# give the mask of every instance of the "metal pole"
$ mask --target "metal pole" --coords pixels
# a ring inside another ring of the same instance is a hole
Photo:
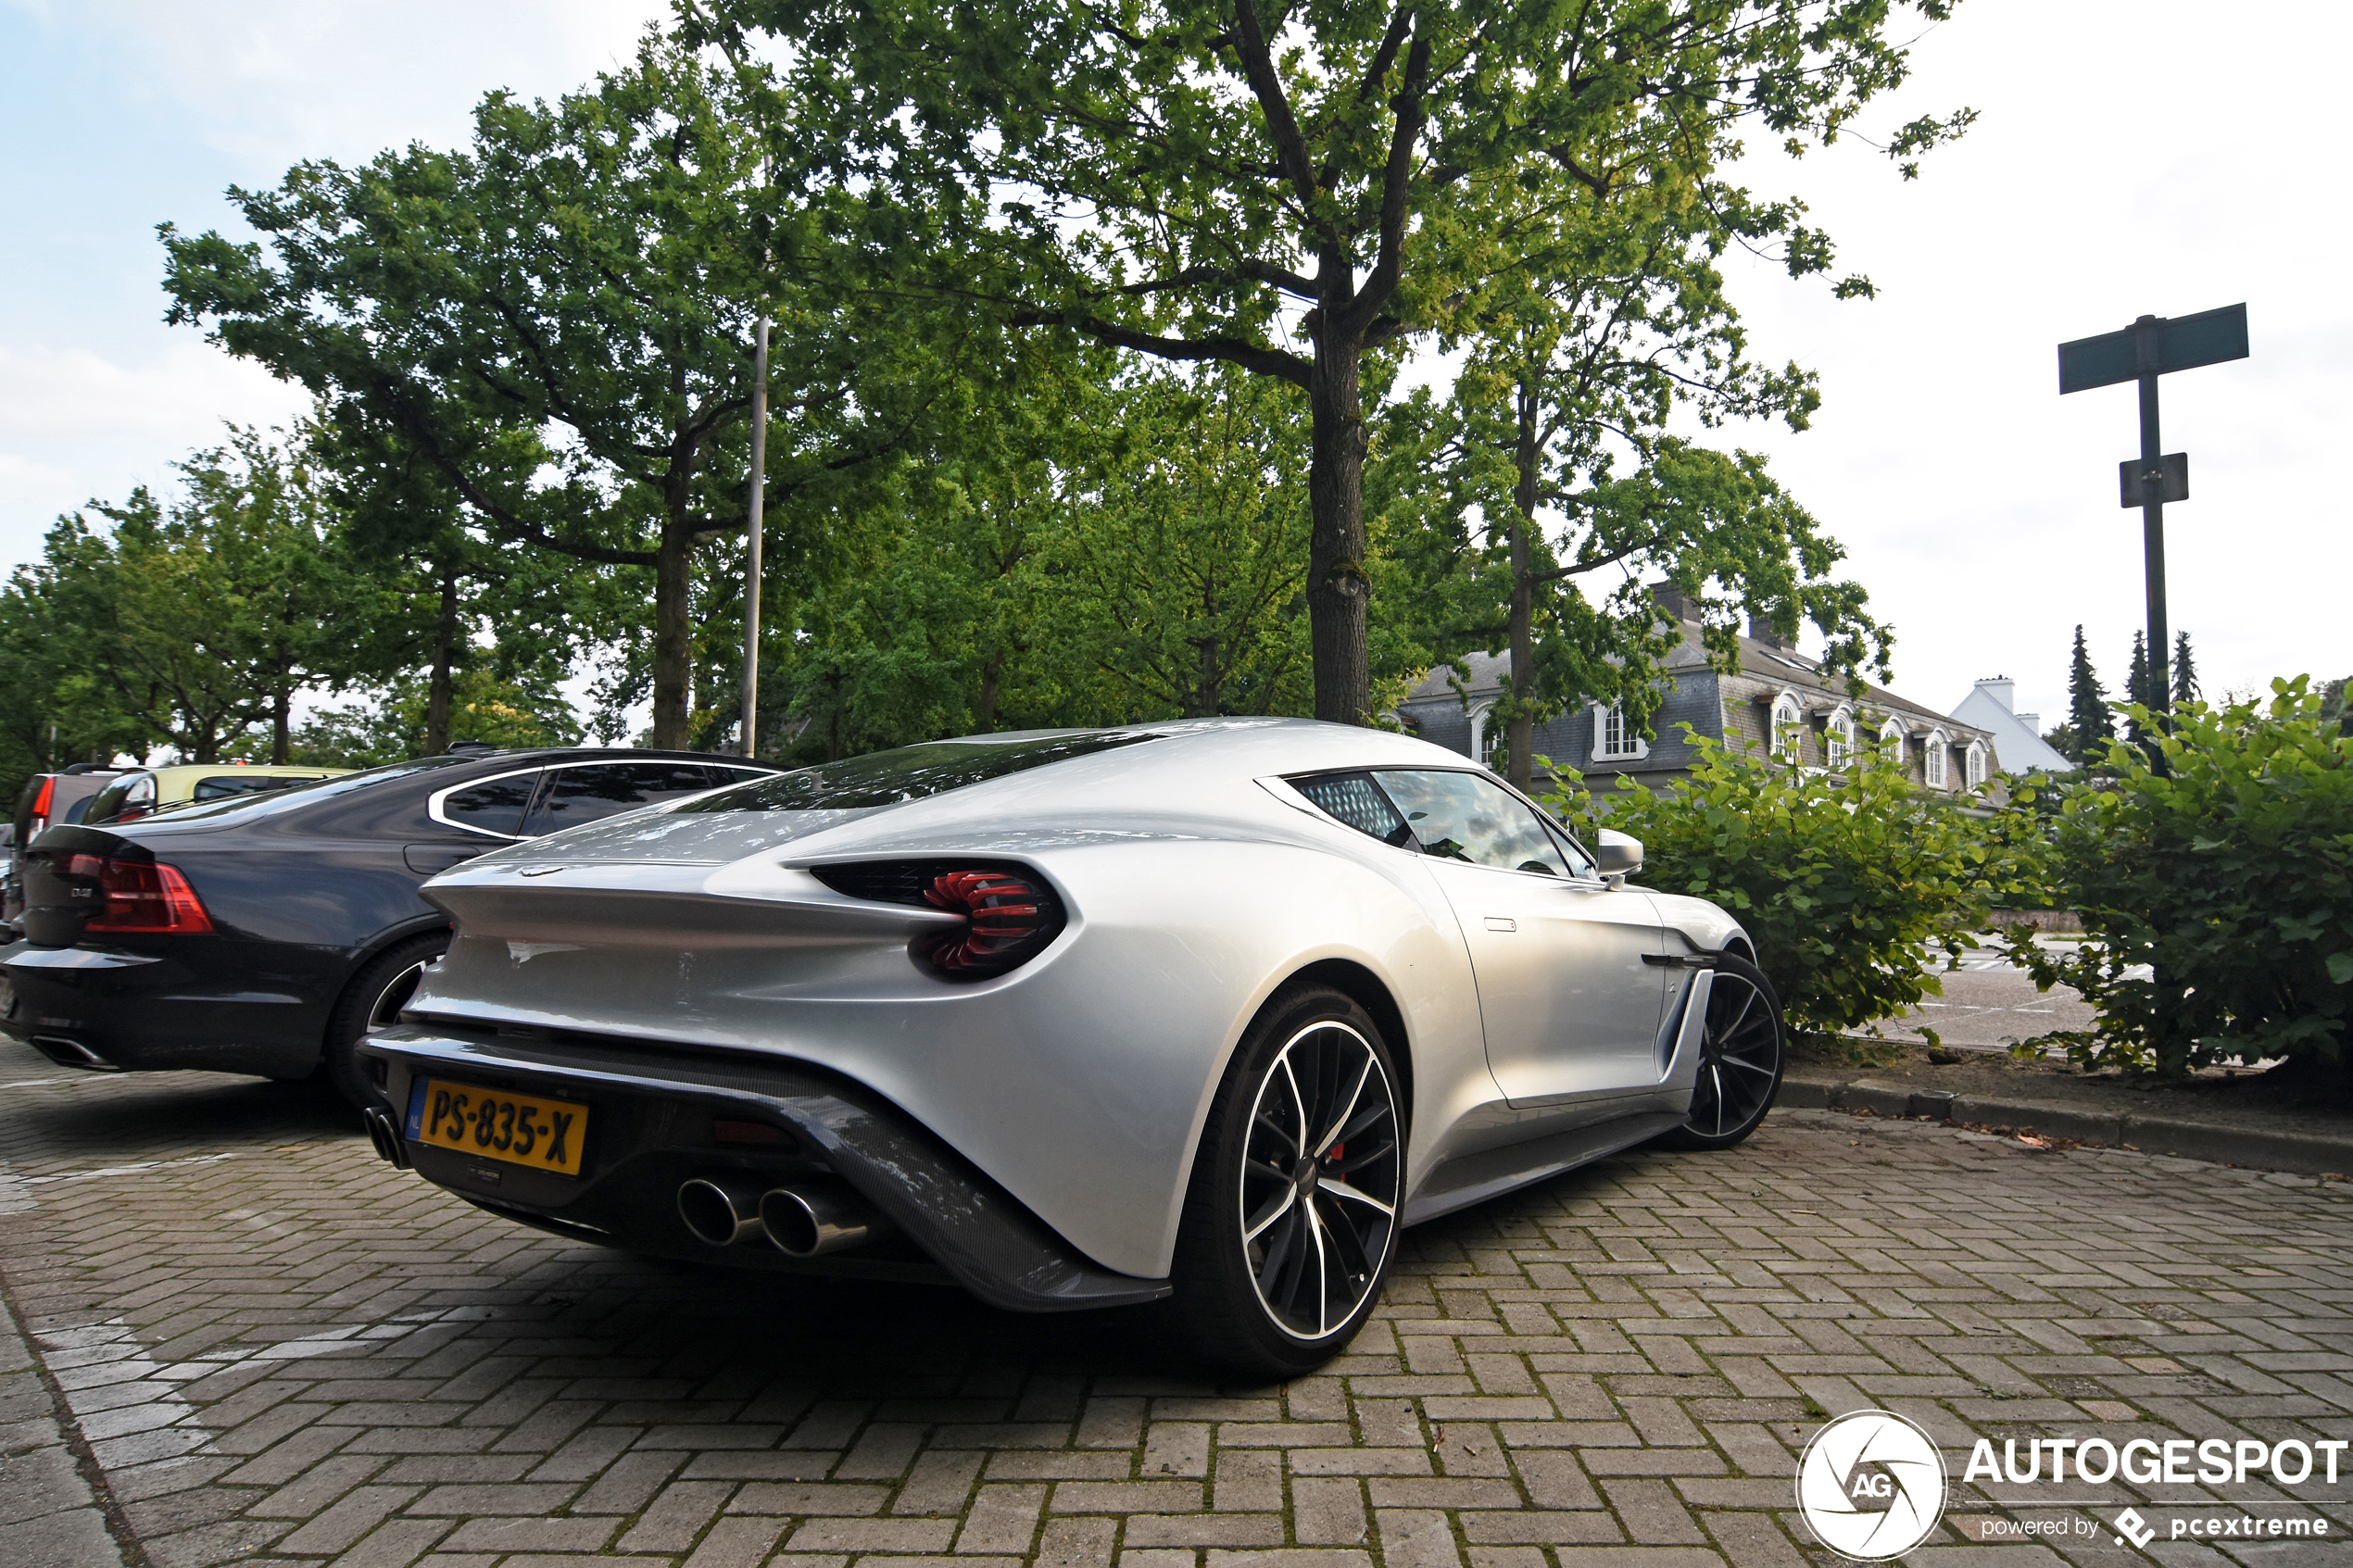
[[[2140,373],[2138,377],[2145,544],[2148,689],[2143,697],[2162,726],[2170,706],[2170,645],[2167,620],[2163,519],[2163,461],[2159,424],[2158,373],[2156,364],[2158,318],[2145,315],[2134,322]]]
[[[770,323],[764,317],[758,322],[751,417],[744,632],[744,669],[742,680],[741,756],[755,757],[762,563],[765,439]]]

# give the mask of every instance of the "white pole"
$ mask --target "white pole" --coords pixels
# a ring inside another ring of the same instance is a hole
[[[760,624],[762,567],[765,436],[770,322],[763,317],[758,324],[751,419],[748,520],[748,550],[745,590],[744,669],[742,683],[741,754],[748,759],[756,755],[756,718],[758,693]]]

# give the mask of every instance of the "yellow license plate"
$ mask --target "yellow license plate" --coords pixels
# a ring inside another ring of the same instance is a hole
[[[579,1174],[588,1120],[588,1109],[577,1103],[432,1079],[420,1079],[413,1085],[405,1130],[409,1141],[567,1175]]]

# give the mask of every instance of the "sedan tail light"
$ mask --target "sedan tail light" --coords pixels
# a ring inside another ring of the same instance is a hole
[[[208,934],[215,930],[196,894],[181,872],[169,864],[116,859],[92,854],[74,854],[64,858],[57,872],[75,892],[77,904],[86,897],[92,914],[83,930],[94,933],[137,934]]]
[[[923,966],[946,978],[963,980],[988,979],[1018,968],[1050,946],[1067,922],[1063,905],[1044,879],[1026,867],[950,860],[906,860],[812,867],[813,874],[838,893],[862,899],[920,906],[963,915],[964,922],[915,939],[910,953]]]

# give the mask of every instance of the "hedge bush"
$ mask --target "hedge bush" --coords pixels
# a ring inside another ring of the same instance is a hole
[[[1957,955],[1984,928],[1994,898],[2037,888],[2035,840],[2016,833],[2009,807],[1979,817],[1916,790],[1894,760],[1868,746],[1841,771],[1828,772],[1725,746],[1683,728],[1697,754],[1688,776],[1655,791],[1620,774],[1618,790],[1596,799],[1573,770],[1563,769],[1546,805],[1584,830],[1605,824],[1643,841],[1642,885],[1712,899],[1738,918],[1757,945],[1759,963],[1780,994],[1792,1028],[1833,1036],[1904,1012],[1943,987],[1931,966],[1936,954]]]
[[[2324,712],[2323,699],[2301,678],[2272,682],[2272,697],[2221,706],[2185,702],[2155,746],[2113,743],[2089,779],[2062,785],[2047,828],[2057,891],[2081,912],[2088,940],[2071,956],[2014,942],[2013,951],[2043,985],[2072,985],[2099,1010],[2095,1031],[2065,1037],[2077,1060],[2177,1075],[2205,1065],[2301,1058],[2343,1067],[2353,1000],[2353,743]],[[2144,736],[2160,734],[2146,709],[2127,708]]]

